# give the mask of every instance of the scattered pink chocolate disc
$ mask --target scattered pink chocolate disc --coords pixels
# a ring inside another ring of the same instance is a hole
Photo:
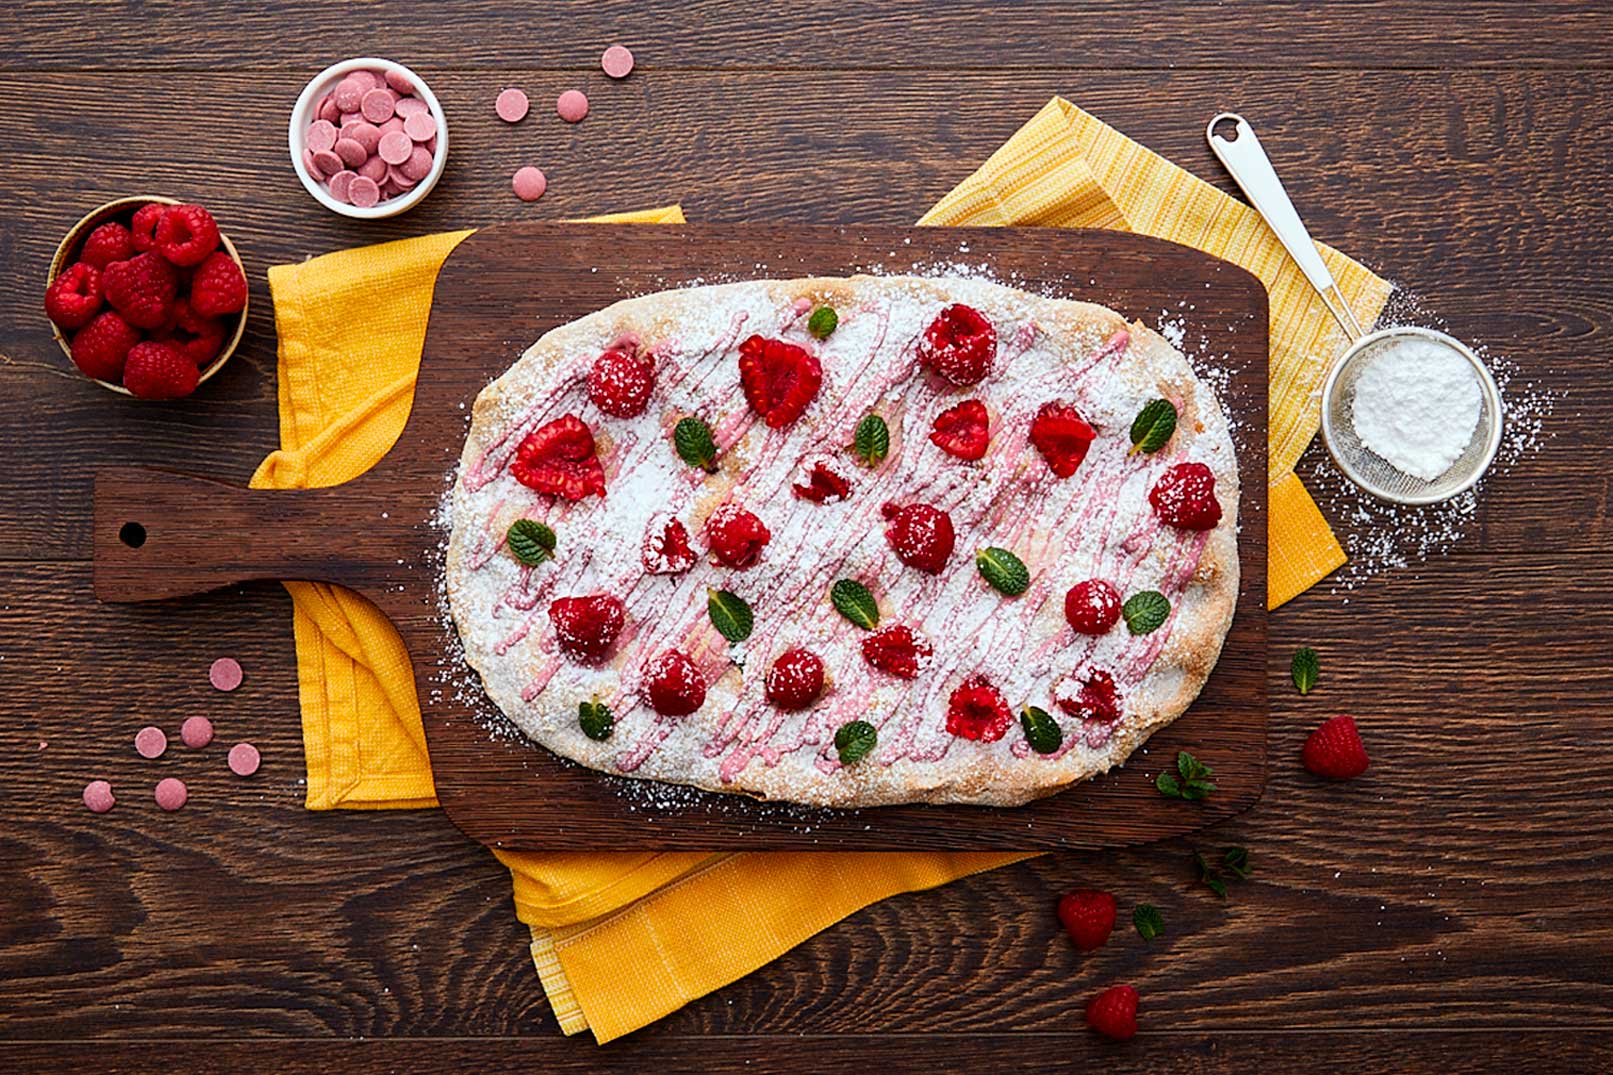
[[[515,171],[512,181],[512,187],[517,197],[524,201],[535,201],[543,195],[546,189],[546,178],[543,172],[536,167],[526,166]]]
[[[105,813],[112,809],[116,801],[110,784],[104,780],[94,780],[87,784],[83,791],[83,800],[86,807],[91,811],[98,814]]]
[[[154,759],[160,757],[167,749],[167,739],[165,734],[161,729],[154,726],[146,726],[137,733],[134,741],[137,752],[146,759]]]
[[[527,115],[529,108],[529,100],[524,92],[515,88],[506,88],[498,94],[495,103],[496,113],[500,119],[508,123],[517,123]]]
[[[237,689],[243,680],[243,671],[238,661],[228,657],[222,657],[213,661],[209,671],[210,682],[218,690],[228,692]]]
[[[581,121],[587,116],[589,108],[588,100],[585,94],[577,90],[569,90],[564,92],[557,98],[556,105],[557,112],[562,119],[569,123],[576,123]]]
[[[631,73],[634,65],[634,59],[630,50],[620,45],[614,45],[607,48],[602,55],[601,66],[605,74],[614,79],[623,79]]]
[[[176,811],[184,806],[188,799],[188,789],[183,782],[175,778],[169,777],[158,782],[155,789],[155,799],[160,808],[168,812]]]
[[[210,744],[214,736],[214,730],[210,720],[201,716],[191,716],[184,721],[181,728],[181,739],[185,746],[192,749],[200,749]]]
[[[260,753],[252,744],[243,742],[233,745],[228,753],[228,765],[232,772],[241,777],[250,777],[258,771],[261,761]]]

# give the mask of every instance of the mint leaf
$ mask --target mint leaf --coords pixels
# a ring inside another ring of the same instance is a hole
[[[716,450],[711,431],[707,423],[698,417],[690,416],[680,420],[675,427],[673,437],[675,449],[679,457],[688,465],[699,467],[709,472],[716,472]]]
[[[854,435],[854,454],[868,466],[873,467],[887,457],[890,444],[888,427],[883,419],[879,415],[870,413],[857,424]]]
[[[1132,635],[1145,635],[1153,632],[1164,624],[1170,613],[1170,605],[1167,599],[1157,591],[1148,590],[1136,593],[1123,604],[1122,614]]]
[[[1143,903],[1135,905],[1132,917],[1134,926],[1143,940],[1150,941],[1164,933],[1163,917],[1157,907],[1151,904]]]
[[[535,566],[552,557],[557,538],[552,528],[541,522],[528,519],[518,519],[510,525],[506,535],[506,542],[513,556],[525,566]]]
[[[1302,695],[1307,695],[1315,685],[1319,672],[1319,661],[1316,651],[1309,647],[1301,647],[1295,651],[1291,660],[1291,676],[1295,686]]]
[[[878,625],[879,613],[877,603],[868,588],[861,583],[850,579],[841,579],[834,583],[830,590],[831,602],[839,613],[854,624],[867,630],[871,630]]]
[[[1223,865],[1240,880],[1247,879],[1252,873],[1252,868],[1249,864],[1249,854],[1247,849],[1239,846],[1233,846],[1225,849],[1223,856]]]
[[[728,591],[708,589],[708,614],[713,625],[724,638],[733,643],[742,642],[750,636],[754,627],[754,617],[751,609],[743,599]]]
[[[1062,731],[1056,721],[1044,710],[1035,706],[1028,706],[1021,714],[1021,724],[1029,744],[1033,750],[1040,754],[1052,754],[1058,750],[1062,743]]]
[[[848,766],[854,764],[862,759],[873,750],[877,743],[877,729],[867,721],[855,720],[842,725],[835,734],[834,742],[841,764]]]
[[[1167,400],[1155,399],[1145,405],[1134,420],[1130,429],[1130,438],[1134,447],[1127,454],[1133,454],[1139,451],[1151,454],[1164,447],[1175,431],[1178,415],[1175,406]]]
[[[1228,886],[1219,869],[1210,863],[1200,851],[1194,851],[1194,860],[1198,870],[1200,881],[1219,897],[1225,899],[1228,893]],[[1245,848],[1234,846],[1223,849],[1221,863],[1230,873],[1234,881],[1241,881],[1251,876],[1252,870],[1248,863],[1248,852]]]
[[[1228,893],[1228,889],[1226,883],[1204,857],[1202,853],[1195,851],[1194,858],[1198,868],[1200,881],[1220,898],[1225,899]]]
[[[834,332],[838,325],[838,316],[835,310],[829,306],[821,306],[814,310],[808,321],[807,330],[811,335],[820,340],[825,339]]]
[[[1209,778],[1214,770],[1200,762],[1188,752],[1180,751],[1177,760],[1177,773],[1162,772],[1156,777],[1155,786],[1163,796],[1193,801],[1203,801],[1217,787]]]
[[[1018,596],[1025,592],[1029,584],[1029,573],[1027,567],[1014,553],[1000,547],[989,547],[979,551],[976,556],[977,569],[984,579],[997,590],[1008,596]]]
[[[578,718],[581,729],[589,738],[598,741],[604,741],[611,736],[613,729],[613,717],[608,707],[601,703],[596,699],[579,703]]]
[[[1167,772],[1161,772],[1156,778],[1155,784],[1160,793],[1168,797],[1181,797],[1181,787],[1175,776]]]

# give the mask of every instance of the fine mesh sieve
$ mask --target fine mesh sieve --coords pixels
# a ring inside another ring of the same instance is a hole
[[[1335,462],[1348,479],[1377,498],[1400,504],[1429,504],[1447,500],[1472,487],[1488,468],[1499,446],[1503,422],[1502,400],[1491,374],[1475,354],[1458,340],[1435,330],[1409,326],[1364,333],[1294,207],[1251,126],[1236,113],[1221,113],[1210,120],[1205,133],[1210,145],[1304,275],[1351,344],[1330,369],[1321,393],[1321,429],[1324,443]],[[1481,406],[1478,424],[1463,454],[1441,475],[1432,482],[1404,473],[1363,445],[1356,433],[1352,413],[1356,382],[1369,364],[1397,342],[1407,339],[1429,340],[1460,355],[1471,366],[1481,388]]]
[[[1351,481],[1378,498],[1395,503],[1417,505],[1445,501],[1475,485],[1497,453],[1503,426],[1503,411],[1499,392],[1487,368],[1467,346],[1442,332],[1418,327],[1400,327],[1381,330],[1359,338],[1334,364],[1321,390],[1321,429],[1324,443],[1337,466]],[[1432,482],[1404,473],[1366,447],[1357,436],[1352,415],[1357,380],[1370,363],[1399,341],[1410,339],[1431,340],[1463,357],[1471,367],[1480,386],[1481,401],[1478,422],[1463,454],[1441,475]]]

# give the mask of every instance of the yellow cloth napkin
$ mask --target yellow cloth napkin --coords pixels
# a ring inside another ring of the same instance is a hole
[[[517,914],[531,928],[531,955],[560,1025],[569,1034],[590,1028],[600,1043],[629,1032],[756,968],[868,903],[1027,857],[1000,853],[499,853],[512,872]],[[1272,293],[1271,604],[1287,600],[1343,561],[1338,546],[1291,467],[1318,424],[1311,392],[1339,339],[1254,213],[1057,98],[920,222],[927,224],[1005,224],[1129,228],[1197,246],[1251,268]],[[277,321],[282,448],[266,458],[253,485],[283,488],[334,485],[362,473],[390,449],[407,417],[435,274],[464,231],[346,251],[269,271]],[[332,586],[291,582],[310,809],[431,806],[436,803],[408,656],[391,624],[363,599]],[[1343,292],[1364,322],[1374,319],[1388,291],[1384,283],[1341,255],[1323,250]],[[682,222],[679,207],[601,218],[603,221]]]

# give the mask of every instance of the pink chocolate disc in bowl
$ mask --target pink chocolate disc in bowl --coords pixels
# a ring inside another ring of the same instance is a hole
[[[86,807],[91,811],[98,814],[110,811],[116,802],[111,785],[106,780],[94,780],[87,784],[83,791],[83,800]]]
[[[423,146],[417,145],[412,151],[408,160],[397,168],[407,178],[416,182],[425,178],[430,172],[433,165],[433,154]]]
[[[422,113],[407,117],[404,121],[403,132],[414,142],[426,142],[435,136],[437,129],[436,120],[428,113]]]
[[[388,69],[384,76],[386,84],[400,94],[407,95],[415,93],[415,89],[410,79],[401,72],[394,69]]]
[[[408,159],[413,149],[413,143],[407,134],[400,130],[383,134],[378,144],[378,155],[388,164],[401,165]]]
[[[588,115],[589,103],[585,94],[577,90],[568,90],[559,95],[556,102],[556,110],[560,117],[568,123],[576,123],[581,121]]]
[[[506,88],[498,94],[495,103],[496,113],[500,119],[508,123],[516,123],[527,115],[529,108],[529,100],[524,92],[515,88]]]
[[[392,117],[395,110],[393,93],[385,89],[373,89],[363,95],[361,105],[361,113],[368,122],[379,124]]]
[[[348,190],[349,200],[354,206],[362,208],[369,208],[378,204],[382,196],[380,186],[377,181],[364,174],[360,174],[349,183]]]
[[[254,775],[260,767],[261,757],[256,747],[249,743],[242,742],[233,745],[228,753],[228,763],[232,772],[241,777],[248,777]]]
[[[155,789],[155,799],[160,808],[169,812],[176,811],[184,806],[188,799],[188,790],[185,784],[176,778],[169,777],[159,781]]]
[[[430,113],[429,105],[421,99],[412,97],[404,97],[395,103],[395,115],[406,120],[413,115]]]
[[[320,118],[310,125],[307,132],[305,142],[307,148],[316,153],[331,150],[335,144],[338,132],[336,126],[330,121]]]

